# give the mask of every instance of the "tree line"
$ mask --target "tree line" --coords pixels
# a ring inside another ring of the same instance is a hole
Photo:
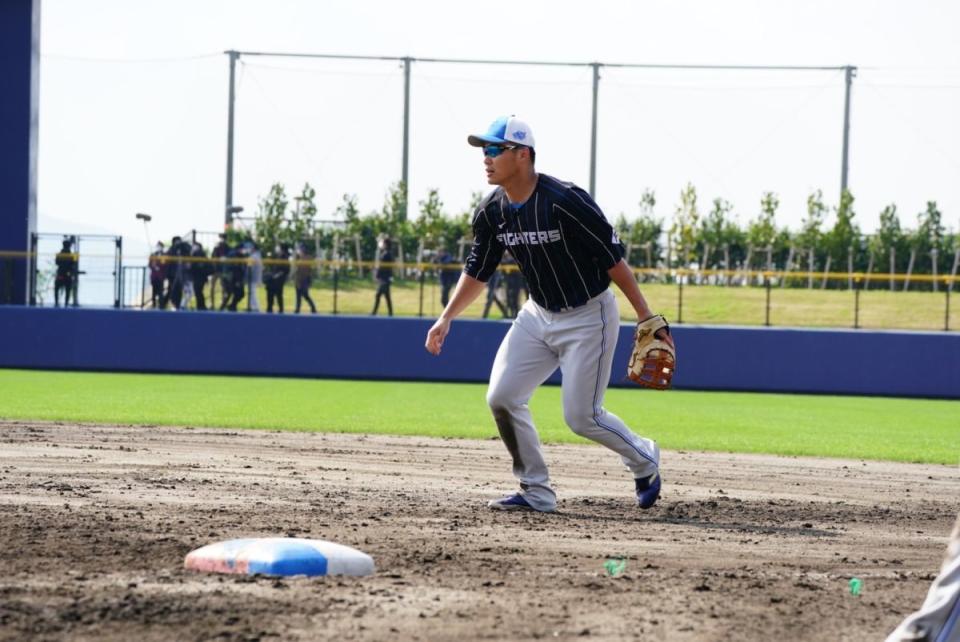
[[[651,189],[642,192],[635,217],[621,213],[612,221],[628,251],[631,265],[638,268],[740,270],[782,270],[808,272],[832,272],[883,273],[944,276],[956,272],[960,249],[960,234],[948,230],[935,200],[927,202],[926,208],[903,221],[896,204],[888,204],[879,215],[879,228],[867,234],[857,224],[854,195],[845,190],[836,206],[829,206],[818,189],[809,195],[799,230],[779,225],[776,219],[781,200],[772,192],[762,193],[757,214],[742,224],[731,202],[717,197],[704,209],[692,184],[685,185],[669,219],[656,215],[657,197]],[[419,216],[411,220],[407,216],[406,191],[400,182],[388,187],[382,208],[361,214],[355,195],[345,195],[330,220],[319,219],[314,190],[308,183],[292,200],[282,184],[277,183],[260,199],[252,230],[253,237],[268,248],[279,242],[292,245],[299,242],[326,258],[334,257],[373,260],[378,237],[388,235],[395,241],[400,259],[406,262],[428,260],[442,246],[460,259],[472,235],[471,218],[484,193],[474,193],[466,210],[459,212],[448,211],[435,188],[419,201]]]

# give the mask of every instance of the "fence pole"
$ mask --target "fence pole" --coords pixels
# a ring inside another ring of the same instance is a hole
[[[854,329],[859,329],[859,305],[860,297],[861,281],[858,276],[853,280],[853,286],[855,294]]]
[[[234,152],[235,110],[236,93],[235,88],[236,64],[240,56],[240,51],[229,50],[225,52],[229,57],[229,80],[227,142],[226,181],[225,216],[225,227],[230,227],[232,223],[233,211],[233,186]]]
[[[766,296],[765,313],[765,326],[770,326],[770,308],[771,288],[769,274],[765,273],[764,276],[764,283]]]
[[[72,283],[73,299],[73,307],[78,307],[78,301],[79,279],[81,272],[79,268],[79,262],[81,253],[80,246],[80,237],[77,235],[74,251],[76,255],[76,261],[73,268],[73,279]],[[66,300],[63,306],[66,307]]]
[[[114,304],[114,308],[119,309],[123,306],[121,303],[123,295],[122,250],[122,236],[115,238],[114,277],[115,281],[114,286],[115,297]]]
[[[37,282],[38,260],[37,252],[38,246],[38,237],[36,232],[32,232],[30,239],[30,252],[28,260],[28,268],[29,306],[37,306]]]
[[[678,274],[677,280],[678,284],[678,309],[677,324],[682,323],[682,315],[683,293],[683,281],[682,276]]]
[[[424,301],[424,295],[425,273],[421,266],[419,280],[419,311],[418,316],[422,318],[424,315],[424,311],[423,307]]]
[[[945,287],[945,317],[944,330],[949,332],[950,328],[950,287]]]
[[[597,146],[598,95],[600,76],[599,70],[600,64],[595,62],[591,64],[593,72],[592,107],[591,134],[591,147],[589,177],[589,193],[592,198],[596,199],[596,168]]]
[[[404,69],[404,91],[403,114],[403,137],[402,160],[402,173],[403,207],[402,216],[404,221],[407,220],[408,210],[408,192],[409,178],[408,174],[409,160],[409,141],[410,119],[410,83],[412,59],[410,56],[402,58]]]
[[[841,198],[848,188],[849,146],[850,118],[851,89],[852,81],[856,74],[857,68],[849,65],[845,67],[845,92],[844,109],[843,132],[842,158],[841,175]]]
[[[338,314],[337,304],[338,302],[338,290],[339,270],[339,266],[335,264],[333,271],[333,308],[332,312],[334,315]]]

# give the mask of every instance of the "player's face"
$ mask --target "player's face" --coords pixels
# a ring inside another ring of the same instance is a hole
[[[517,146],[493,145],[488,145],[483,147],[485,169],[488,183],[494,185],[501,185],[515,176],[519,168]]]

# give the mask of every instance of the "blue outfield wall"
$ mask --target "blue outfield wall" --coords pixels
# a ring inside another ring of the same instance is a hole
[[[45,309],[13,306],[0,308],[0,367],[13,368],[289,376],[304,377],[485,382],[498,344],[509,327],[509,321],[455,320],[440,357],[429,355],[422,345],[433,319],[338,316],[309,316],[199,312]],[[678,370],[674,380],[677,389],[879,395],[960,399],[960,334],[940,332],[885,332],[680,325],[673,328],[678,347]],[[622,325],[611,385],[632,385],[624,376],[634,327]]]

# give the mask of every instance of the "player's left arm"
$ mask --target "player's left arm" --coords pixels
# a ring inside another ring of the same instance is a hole
[[[624,294],[636,312],[638,320],[641,322],[654,316],[638,286],[633,272],[625,260],[621,259],[618,263],[607,271],[611,279],[619,288]]]
[[[623,245],[616,232],[594,200],[583,189],[573,186],[567,194],[567,200],[560,209],[568,218],[572,225],[578,228],[580,241],[594,258],[599,268],[604,269],[624,294],[634,309],[640,322],[654,316],[641,292],[631,269],[623,257],[625,253]]]

